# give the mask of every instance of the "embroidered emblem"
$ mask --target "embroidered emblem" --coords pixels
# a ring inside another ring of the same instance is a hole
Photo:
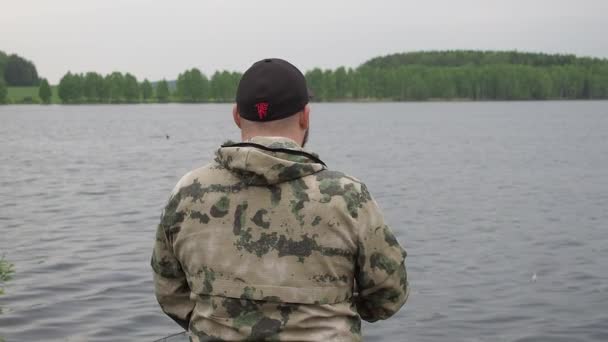
[[[258,115],[260,120],[264,120],[266,118],[268,110],[268,106],[269,106],[268,102],[260,102],[255,105],[257,110]]]

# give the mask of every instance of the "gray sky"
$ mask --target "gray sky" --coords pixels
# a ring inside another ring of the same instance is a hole
[[[355,67],[369,58],[390,53],[419,50],[456,49],[490,49],[573,53],[586,56],[608,57],[608,0],[582,0],[574,1],[552,0],[378,0],[374,1],[310,0],[306,1],[252,0],[233,1],[221,0],[0,0],[0,49],[8,53],[17,53],[35,62],[40,74],[55,84],[68,69],[74,72],[98,71],[105,74],[114,71],[131,72],[141,79],[173,79],[186,68],[197,67],[207,74],[219,69],[244,71],[254,61],[267,57],[281,57],[289,60],[305,71],[314,67],[333,68],[342,65]]]

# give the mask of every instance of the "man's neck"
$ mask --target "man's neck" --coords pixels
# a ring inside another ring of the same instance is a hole
[[[277,137],[286,138],[292,140],[301,146],[302,145],[303,137],[298,136],[291,134],[286,134],[262,132],[256,133],[250,133],[246,134],[242,132],[241,136],[242,140],[242,141],[246,141],[250,140],[255,137]]]

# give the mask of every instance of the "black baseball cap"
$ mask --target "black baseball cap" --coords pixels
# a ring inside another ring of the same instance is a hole
[[[304,75],[295,66],[284,60],[276,58],[269,58],[254,63],[243,75],[237,88],[236,101],[239,114],[245,119],[252,121],[271,121],[285,118],[300,112],[309,101],[310,95]]]

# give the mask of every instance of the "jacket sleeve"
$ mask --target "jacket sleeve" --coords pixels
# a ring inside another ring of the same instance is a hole
[[[154,278],[155,295],[163,311],[184,329],[188,330],[191,314],[194,308],[195,304],[190,298],[190,289],[180,263],[175,256],[172,243],[173,234],[179,231],[179,226],[184,217],[176,211],[179,203],[179,196],[177,195],[171,198],[161,217],[161,222],[158,226],[156,234],[156,239],[151,260],[151,265],[153,270]]]
[[[369,200],[363,206],[359,212],[359,229],[358,252],[355,277],[358,294],[356,298],[357,310],[362,319],[371,322],[388,318],[397,312],[405,303],[409,294],[409,287],[405,265],[406,252],[400,245],[390,228],[385,224],[382,214],[375,201],[369,195]]]

